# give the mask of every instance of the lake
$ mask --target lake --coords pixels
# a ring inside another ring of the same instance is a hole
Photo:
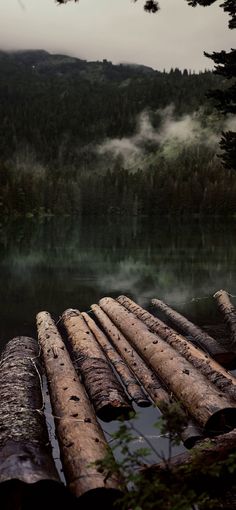
[[[165,300],[200,325],[219,322],[219,318],[214,301],[211,297],[216,290],[223,288],[236,296],[236,221],[223,222],[222,219],[195,221],[182,220],[145,218],[107,217],[97,219],[91,216],[90,218],[52,218],[39,220],[31,219],[10,221],[2,225],[0,230],[1,308],[0,332],[2,345],[14,335],[35,335],[35,314],[41,310],[49,310],[56,320],[67,307],[78,308],[82,311],[88,311],[92,303],[107,295],[115,297],[121,294],[126,294],[143,306],[150,307],[150,299],[155,297]],[[141,410],[137,425],[142,434],[149,435],[152,442],[157,441],[165,451],[166,445],[158,439],[158,431],[152,427],[158,416],[156,409]],[[104,426],[108,433],[117,428],[117,423]]]

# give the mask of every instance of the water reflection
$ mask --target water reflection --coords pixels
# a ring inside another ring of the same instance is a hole
[[[65,218],[44,221],[40,223],[33,220],[11,222],[1,227],[0,236],[1,300],[1,314],[0,335],[3,342],[14,335],[25,334],[34,334],[34,318],[37,311],[46,309],[56,316],[69,307],[77,307],[83,310],[88,310],[90,305],[106,295],[116,296],[121,293],[126,293],[143,305],[148,305],[150,297],[158,297],[172,303],[195,320],[204,322],[217,313],[211,299],[190,303],[191,297],[208,296],[221,287],[228,289],[232,294],[236,294],[236,261],[235,222],[227,223],[213,222],[189,223],[163,219],[162,222],[122,218],[96,221],[92,218],[85,220]]]

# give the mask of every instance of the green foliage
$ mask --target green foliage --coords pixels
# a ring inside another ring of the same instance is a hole
[[[106,457],[96,463],[97,469],[107,477],[114,473],[120,477],[122,490],[124,495],[117,505],[121,510],[164,510],[193,510],[197,508],[201,510],[218,509],[224,508],[224,498],[230,488],[233,493],[235,488],[233,482],[236,470],[236,453],[230,454],[226,460],[208,463],[204,465],[204,452],[212,446],[209,439],[209,445],[205,442],[200,446],[195,448],[195,452],[191,454],[191,462],[180,463],[172,463],[171,458],[162,458],[147,440],[149,449],[143,448],[134,450],[132,446],[134,439],[134,432],[138,432],[134,425],[122,423],[119,429],[113,436],[113,444],[112,451],[108,449]],[[183,415],[181,407],[177,402],[166,407],[164,415],[156,425],[162,432],[168,435],[171,444],[176,444],[176,439],[186,424],[183,420]],[[148,458],[151,449],[156,457],[156,461],[162,460],[161,465],[148,466]],[[113,454],[118,448],[120,461],[115,461]]]

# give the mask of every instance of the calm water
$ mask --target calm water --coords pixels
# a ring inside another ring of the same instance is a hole
[[[0,338],[2,346],[11,337],[17,335],[35,335],[35,314],[41,310],[49,310],[56,319],[68,307],[78,308],[82,311],[90,309],[90,305],[106,295],[115,296],[125,293],[141,304],[148,307],[150,298],[155,297],[165,300],[200,324],[213,323],[219,320],[214,302],[210,297],[217,289],[224,288],[236,296],[236,221],[227,223],[218,220],[189,223],[185,221],[174,222],[164,218],[160,221],[119,218],[105,218],[98,221],[92,217],[85,220],[67,218],[46,220],[39,222],[31,219],[3,224],[0,231],[1,305]],[[151,426],[157,419],[157,411],[153,408],[141,412],[136,425],[143,434],[149,435],[152,442],[158,441],[158,447],[165,450],[166,443],[158,440],[158,431]],[[104,427],[109,432],[117,428],[117,423]],[[191,298],[200,298],[192,302]]]
[[[69,218],[48,220],[41,223],[31,220],[12,222],[0,228],[1,307],[0,336],[2,344],[13,335],[35,334],[35,314],[41,310],[48,310],[57,318],[67,307],[76,307],[82,310],[88,310],[90,305],[106,295],[116,296],[124,292],[143,305],[148,306],[150,298],[155,297],[166,300],[201,324],[216,319],[215,304],[209,299],[190,302],[191,298],[205,297],[209,296],[218,289],[223,288],[236,295],[236,222],[224,223],[218,221],[198,223],[176,223],[163,219],[160,223],[149,220],[141,221],[119,217],[119,219],[105,218],[98,222],[93,218],[81,221]]]

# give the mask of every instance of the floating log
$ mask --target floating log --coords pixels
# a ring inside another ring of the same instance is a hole
[[[170,345],[175,349],[197,368],[213,383],[222,391],[235,400],[236,400],[236,378],[210,357],[201,350],[192,345],[186,338],[179,334],[160,320],[138,305],[126,296],[119,296],[116,300],[128,310],[145,323],[149,330],[159,335]]]
[[[173,324],[185,335],[190,335],[194,340],[200,347],[211,355],[211,357],[221,364],[225,366],[232,365],[232,362],[236,360],[236,356],[235,353],[228,351],[213,338],[178,312],[174,310],[169,306],[162,301],[157,299],[152,299],[151,301],[154,306],[160,311],[164,313],[166,317],[170,319]]]
[[[161,412],[165,412],[166,408],[166,405],[170,404],[173,400],[168,393],[163,387],[160,381],[154,372],[147,365],[136,351],[130,344],[121,332],[112,322],[104,311],[97,305],[95,304],[90,307],[94,313],[121,356],[134,373]],[[188,420],[188,424],[182,433],[181,438],[186,448],[192,448],[197,441],[202,437],[202,433],[198,426],[194,424],[191,420]]]
[[[190,414],[203,429],[208,433],[219,433],[230,430],[236,426],[236,404],[224,395],[212,384],[182,356],[162,339],[148,330],[147,326],[119,303],[111,298],[103,298],[99,303],[102,308],[130,341],[138,350],[143,357],[157,373],[166,386],[172,391],[175,396],[188,410]]]
[[[97,341],[118,374],[128,393],[131,398],[138,406],[143,407],[147,407],[151,405],[149,398],[145,394],[142,388],[136,378],[125,363],[119,354],[109,341],[107,337],[96,324],[92,318],[86,313],[81,313],[88,326],[95,337]]]
[[[43,408],[41,388],[41,372],[38,343],[35,339],[21,336],[9,341],[1,355],[0,364],[0,486],[1,508],[25,508],[33,503],[35,508],[40,492],[40,502],[45,504],[46,492],[54,496],[57,491],[62,498],[66,497],[56,469],[52,455]]]
[[[229,329],[230,333],[230,338],[235,347],[236,345],[236,309],[234,305],[233,305],[227,292],[223,290],[219,290],[221,291],[216,292],[213,297],[216,299],[218,307],[224,318],[224,320]]]
[[[75,360],[75,365],[78,371],[81,375],[88,394],[94,406],[96,413],[102,420],[107,422],[122,418],[127,420],[132,411],[132,407],[121,385],[110,366],[105,356],[81,314],[78,310],[68,309],[63,313],[62,318],[63,323],[66,329]]]
[[[80,498],[80,504],[87,508],[90,504],[104,507],[109,509],[114,501],[120,496],[118,479],[113,475],[109,476],[97,470],[94,463],[104,458],[108,447],[102,430],[97,420],[93,409],[89,401],[84,388],[79,379],[60,335],[49,313],[42,312],[37,315],[37,324],[39,343],[41,347],[49,386],[50,395],[61,454],[62,463],[67,484],[74,495]]]

